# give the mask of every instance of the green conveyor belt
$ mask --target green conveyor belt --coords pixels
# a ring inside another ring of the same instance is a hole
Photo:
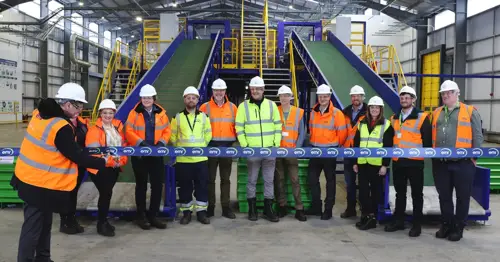
[[[184,109],[184,104],[182,96],[184,89],[188,86],[193,86],[198,87],[199,81],[207,62],[213,44],[213,40],[184,40],[177,49],[168,63],[153,84],[157,91],[157,101],[167,112],[170,122],[176,113]],[[135,182],[135,179],[129,157],[129,163],[124,167],[122,172],[119,177],[118,182]],[[167,162],[169,158],[165,158]]]

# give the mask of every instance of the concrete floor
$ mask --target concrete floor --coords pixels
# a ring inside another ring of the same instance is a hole
[[[407,235],[408,230],[403,232],[385,233],[382,226],[366,232],[359,231],[354,227],[355,219],[344,220],[338,217],[345,207],[345,192],[342,187],[343,176],[337,176],[337,201],[334,212],[334,218],[328,221],[322,221],[317,217],[309,217],[308,222],[299,222],[290,215],[277,223],[270,223],[261,218],[256,222],[247,221],[246,214],[237,213],[237,220],[231,220],[220,217],[220,206],[216,210],[216,217],[211,219],[211,225],[202,225],[196,221],[186,226],[181,226],[178,221],[168,222],[168,230],[157,230],[143,231],[129,222],[121,220],[111,221],[116,227],[117,236],[113,238],[106,238],[96,234],[95,221],[88,219],[80,220],[86,229],[84,234],[73,236],[64,235],[58,232],[59,218],[55,214],[52,233],[52,260],[57,261],[220,261],[500,261],[500,237],[500,226],[495,222],[500,220],[496,215],[500,208],[500,195],[491,195],[491,209],[493,216],[485,225],[474,223],[467,228],[462,241],[455,243],[434,238],[434,234],[438,227],[434,225],[425,225],[422,236],[411,240]],[[0,261],[16,261],[17,243],[23,218],[21,209],[2,209],[0,213]],[[0,124],[0,146],[19,146],[25,131],[21,126],[13,130]],[[233,167],[231,199],[236,200],[236,175]],[[324,189],[324,180],[322,176],[322,184]]]

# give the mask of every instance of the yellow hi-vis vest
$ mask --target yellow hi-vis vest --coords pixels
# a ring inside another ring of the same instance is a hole
[[[281,142],[282,134],[282,124],[280,114],[277,105],[272,101],[264,98],[260,106],[250,102],[247,100],[240,104],[237,111],[235,127],[237,137],[241,147],[279,147]]]
[[[371,133],[369,132],[367,123],[361,122],[359,123],[360,137],[360,148],[383,148],[383,137],[385,132],[390,126],[390,121],[385,118],[384,124],[375,126]],[[371,158],[373,157],[368,158],[360,157],[358,160],[358,164],[369,164],[375,166],[382,166],[382,158]]]
[[[170,140],[175,147],[206,147],[212,138],[212,133],[210,121],[206,114],[200,111],[195,114],[185,114],[184,111],[176,114],[175,118],[171,121],[172,134]],[[182,157],[180,156],[176,158],[176,162],[183,163],[195,163],[208,160],[208,157]]]

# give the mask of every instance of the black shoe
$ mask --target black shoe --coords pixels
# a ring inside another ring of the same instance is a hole
[[[288,212],[288,211],[286,206],[279,206],[277,212],[277,213],[280,219],[281,218],[282,218],[286,216]]]
[[[157,217],[153,215],[149,215],[148,218],[148,220],[151,226],[156,228],[159,229],[165,229],[167,228],[167,224],[160,221]]]
[[[322,216],[322,211],[321,204],[313,204],[310,209],[309,209],[305,211],[306,215],[311,216]]]
[[[394,232],[400,230],[404,230],[405,228],[404,221],[402,220],[397,219],[391,223],[385,226],[384,231],[387,232]]]
[[[210,220],[207,216],[207,212],[205,211],[198,211],[197,214],[197,219],[200,223],[205,224],[210,224]]]
[[[84,227],[80,226],[75,216],[71,215],[69,216],[61,216],[60,228],[60,232],[63,233],[70,235],[82,233],[84,232]]]
[[[228,207],[223,207],[222,216],[230,219],[235,219],[236,217],[232,210]],[[208,211],[207,213],[207,217],[209,217],[208,215]]]
[[[305,214],[304,210],[296,210],[295,217],[298,220],[303,222],[308,220],[307,219],[307,218]]]
[[[256,204],[256,198],[250,198],[252,199],[247,199],[249,208],[248,215],[248,219],[251,221],[256,221],[258,220],[258,216]]]
[[[145,214],[142,212],[140,212],[137,217],[135,221],[135,222],[141,229],[145,230],[149,230],[151,228],[151,224],[149,222],[146,218]]]
[[[369,229],[376,228],[377,224],[377,221],[375,217],[376,216],[370,215],[366,217],[366,222],[358,227],[358,229],[363,230],[367,230]]]
[[[209,217],[209,218],[214,216],[214,212],[215,208],[214,206],[208,206],[207,211],[207,217]]]
[[[412,226],[412,227],[409,232],[409,236],[412,237],[417,237],[421,235],[421,227],[420,223],[414,223]]]
[[[341,213],[340,217],[343,218],[357,217],[356,216],[357,214],[355,209],[351,208],[348,207],[343,213]]]
[[[115,232],[112,227],[107,220],[102,222],[99,221],[97,224],[97,233],[103,236],[111,237],[115,236]]]
[[[355,226],[358,228],[363,225],[367,222],[368,216],[366,215],[362,215],[360,219],[360,221],[356,222]]]
[[[462,225],[455,225],[451,231],[448,236],[448,240],[451,241],[455,242],[461,240],[463,237],[463,232],[464,226]]]
[[[271,222],[277,222],[279,221],[279,217],[275,214],[273,208],[272,209],[273,199],[264,199],[264,206],[263,217],[266,219]]]
[[[183,213],[183,217],[181,218],[180,223],[182,225],[186,225],[190,223],[192,218],[192,212],[188,210],[189,211],[184,211]]]
[[[332,218],[332,209],[330,208],[325,208],[325,210],[321,216],[321,220],[328,220]]]
[[[444,222],[441,226],[439,230],[435,233],[435,237],[438,238],[443,239],[448,237],[452,230],[452,227],[450,223],[446,222]]]

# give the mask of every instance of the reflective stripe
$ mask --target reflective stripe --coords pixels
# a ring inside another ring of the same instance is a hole
[[[325,143],[311,142],[312,145],[318,147],[332,147],[340,145],[337,143]]]
[[[458,124],[456,125],[460,126],[471,127],[471,123],[469,122],[458,121]]]
[[[350,125],[344,125],[340,126],[336,129],[339,130],[343,130],[348,129],[348,126]]]
[[[244,131],[240,131],[236,132],[236,134],[237,136],[242,135],[244,135]]]
[[[32,143],[48,151],[57,152],[58,150],[56,147],[46,144],[46,139],[45,139],[42,141],[41,141],[37,139],[27,132],[26,131],[25,138],[26,139]]]
[[[333,130],[332,126],[331,125],[317,124],[311,124],[310,126],[314,128],[319,128],[324,129]]]
[[[37,162],[28,158],[24,155],[20,153],[19,158],[19,159],[23,161],[26,164],[34,168],[42,170],[47,172],[65,175],[70,175],[77,174],[77,170],[73,168],[67,168],[69,169],[63,168],[58,168],[47,165],[40,163]]]
[[[239,127],[244,127],[244,125],[245,124],[241,123],[238,122],[234,124]]]
[[[282,138],[283,141],[290,143],[295,143],[296,141],[292,139],[288,138]]]
[[[379,143],[383,143],[383,138],[385,131],[385,129],[387,121],[384,121],[384,122],[381,127],[380,134],[378,138],[374,138],[370,137],[366,138],[360,138],[360,141],[363,142],[371,141]],[[362,127],[361,125],[360,129],[360,131]],[[373,127],[376,128],[376,127],[377,126]],[[365,123],[364,125],[366,125]]]
[[[137,126],[131,123],[127,122],[127,125],[133,128],[134,131],[145,131],[145,127],[141,126]]]
[[[281,120],[277,121],[274,121],[275,126],[277,124],[281,124]]]
[[[273,120],[265,119],[260,119],[262,120],[257,120],[247,121],[244,123],[249,125],[251,124],[255,124],[274,123],[274,121]]]
[[[185,204],[181,204],[180,209],[180,211],[192,211],[194,207],[193,205],[193,201],[190,202]]]
[[[472,142],[472,140],[471,139],[461,138],[457,138],[457,141],[460,142],[467,143],[471,144]]]
[[[267,132],[251,133],[246,133],[246,136],[249,137],[258,137],[262,135],[263,136],[270,135],[274,135],[276,133],[281,133],[281,131],[269,131]]]
[[[402,145],[410,147],[422,147],[422,143],[416,143],[404,141],[400,141],[400,145]],[[397,147],[395,144],[394,147]]]
[[[230,119],[226,118],[212,118],[210,119],[211,123],[233,123],[235,122],[233,118]]]
[[[166,129],[169,125],[169,123],[166,123],[166,124],[159,126],[155,126],[155,130],[161,130]]]
[[[214,141],[235,141],[237,140],[233,137],[216,137],[211,139]]]
[[[261,124],[268,123],[274,123],[273,116],[273,109],[274,111],[272,104],[273,102],[270,100],[268,100],[269,105],[270,109],[270,119],[263,119],[260,117],[260,113],[259,111],[259,116],[260,120],[256,120],[250,121],[250,115],[248,101],[247,99],[244,103],[244,105],[246,116],[246,120],[245,124],[258,124],[263,123]],[[282,122],[280,121],[276,124],[280,124]]]
[[[139,146],[144,140],[140,138],[139,138],[135,146]]]
[[[51,120],[50,121],[45,128],[45,129],[41,137],[41,140],[44,142],[46,142],[49,134],[52,129],[52,127],[60,121],[67,121],[62,118],[56,117]]]
[[[95,143],[90,143],[90,144],[86,146],[88,147],[100,147],[101,145],[97,142],[93,142]]]
[[[202,143],[206,141],[202,138],[195,138],[194,140],[188,139],[184,139],[180,138],[179,141],[179,142],[190,143]]]
[[[163,143],[163,144],[167,145],[167,142],[162,138],[161,137],[158,141]]]
[[[211,123],[219,123],[223,122],[228,123],[234,123],[235,121],[234,116],[233,103],[229,102],[229,107],[231,115],[231,118],[212,118],[211,113],[211,103],[209,102],[204,103],[206,104],[207,113],[206,113],[210,119]]]

